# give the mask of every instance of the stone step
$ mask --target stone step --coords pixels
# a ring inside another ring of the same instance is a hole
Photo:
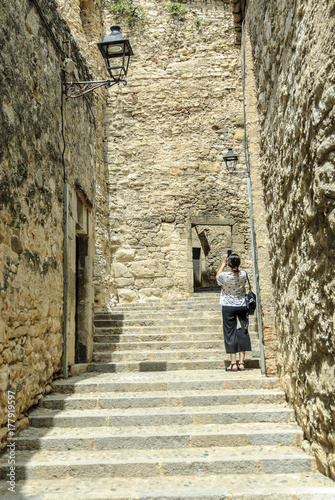
[[[222,318],[221,307],[220,309],[189,312],[185,311],[172,311],[168,313],[165,313],[161,311],[153,312],[155,311],[149,311],[146,313],[135,312],[117,313],[107,315],[95,316],[95,323],[97,326],[100,322],[109,321],[121,321],[119,322],[135,321],[139,322],[144,321],[149,321],[160,322],[164,320],[173,321],[178,319],[179,324],[191,320],[195,321],[208,320],[217,320],[222,322]],[[249,316],[249,324],[254,325],[258,324],[255,316]]]
[[[131,343],[129,344],[141,343],[142,345],[147,342],[207,342],[223,342],[223,337],[222,330],[205,331],[203,330],[198,333],[190,333],[186,330],[181,332],[172,331],[172,333],[155,329],[151,329],[147,332],[141,332],[141,328],[124,331],[116,329],[111,331],[108,329],[96,330],[94,337],[94,342],[98,344],[99,342],[106,343],[124,344]],[[253,331],[249,331],[250,340],[258,345],[259,339],[258,333]]]
[[[94,318],[98,319],[103,318],[107,318],[113,315],[127,315],[131,314],[136,315],[144,315],[151,314],[160,315],[179,314],[177,313],[192,315],[194,314],[210,312],[212,314],[221,313],[222,306],[219,303],[219,296],[217,300],[204,302],[202,300],[195,303],[177,303],[170,305],[162,305],[160,306],[156,304],[148,305],[136,305],[120,307],[120,306],[114,308],[109,311],[96,311],[94,314]]]
[[[222,338],[220,339],[212,340],[190,341],[163,341],[147,342],[144,340],[136,342],[130,342],[122,341],[124,342],[110,341],[112,340],[94,342],[94,350],[102,352],[104,351],[129,350],[165,350],[185,350],[192,349],[211,350],[224,349],[224,342]],[[257,338],[249,336],[251,340],[255,341]]]
[[[172,449],[147,450],[139,452],[138,450],[127,450],[69,451],[65,452],[51,451],[22,451],[18,454],[15,466],[17,479],[42,479],[55,478],[64,479],[68,477],[78,478],[110,476],[117,477],[149,477],[182,475],[203,476],[210,474],[277,474],[309,472],[315,467],[314,459],[298,448],[282,446],[248,446],[246,447],[231,447]],[[2,469],[2,480],[6,479],[9,468],[8,462]]]
[[[160,316],[159,319],[139,319],[135,318],[115,319],[95,320],[95,326],[99,328],[105,327],[150,326],[173,326],[204,327],[215,326],[220,327],[222,324],[222,320],[220,316],[216,317],[206,318],[180,318],[177,316],[173,318],[167,318]]]
[[[125,333],[127,332],[117,334],[113,333],[109,333],[109,329],[102,329],[103,333],[99,333],[102,330],[96,331],[94,338],[95,343],[112,343],[110,342],[119,343],[140,343],[144,344],[147,342],[188,342],[209,341],[207,342],[223,341],[222,331],[211,333],[208,332],[204,333],[152,333]],[[258,341],[259,339],[258,334],[251,332],[249,333],[251,341]],[[135,328],[131,332],[138,332]]]
[[[210,303],[218,303],[219,301],[221,289],[219,287],[217,291],[211,294],[195,294],[191,296],[185,297],[174,297],[173,299],[169,299],[149,298],[145,300],[139,300],[135,302],[129,303],[118,303],[114,305],[111,309],[100,310],[96,312],[103,313],[108,312],[116,310],[120,310],[136,308],[140,309],[145,308],[163,308],[186,307],[194,307],[195,304],[201,303],[205,304]]]
[[[127,328],[133,326],[147,327],[151,326],[162,327],[166,326],[178,328],[179,327],[204,327],[222,327],[222,320],[221,313],[217,314],[217,315],[209,317],[202,316],[196,317],[193,315],[189,317],[182,318],[176,315],[177,316],[166,317],[162,315],[158,315],[157,317],[138,318],[130,315],[122,319],[117,316],[110,318],[95,320],[95,328],[122,327]],[[249,328],[257,332],[257,321],[249,319]]]
[[[82,429],[75,429],[57,428],[53,429],[43,428],[29,428],[22,432],[16,441],[16,449],[21,450],[48,450],[52,451],[85,450],[139,449],[163,449],[223,447],[282,445],[280,446],[301,445],[303,438],[303,431],[295,424],[282,423],[276,424],[270,423],[256,424],[240,424],[237,429],[236,424],[220,425],[206,425],[139,427],[86,427],[84,435]]]
[[[94,350],[97,352],[132,351],[149,350],[153,350],[157,351],[166,349],[170,350],[187,349],[201,349],[205,345],[207,345],[206,350],[216,349],[221,349],[222,354],[228,358],[228,356],[225,351],[223,337],[203,340],[191,340],[180,338],[177,340],[170,340],[158,339],[153,336],[149,336],[149,340],[145,339],[141,340],[134,335],[133,337],[126,336],[125,338],[113,336],[110,339],[108,335],[94,336]],[[259,338],[255,335],[249,335],[252,348],[255,350],[259,349]]]
[[[101,374],[93,376],[87,373],[68,379],[61,379],[54,381],[52,385],[53,389],[56,393],[81,394],[99,392],[125,392],[170,391],[209,390],[232,390],[251,389],[255,391],[264,389],[265,390],[273,389],[279,387],[279,379],[276,377],[265,377],[261,375],[260,370],[253,369],[243,372],[233,373],[217,371],[219,370],[197,371],[156,372],[153,380],[152,373],[114,373],[112,377],[108,374]]]
[[[163,317],[172,319],[178,316],[179,319],[204,318],[212,318],[217,315],[221,317],[221,307],[217,304],[209,307],[201,308],[198,307],[193,310],[187,309],[169,310],[159,309],[137,310],[129,309],[128,311],[120,312],[95,313],[94,318],[97,321],[114,319],[115,320],[122,320],[126,318],[135,318],[140,320],[145,319],[160,319]]]
[[[170,325],[153,325],[149,326],[137,325],[139,326],[133,325],[129,326],[123,325],[124,326],[95,327],[95,332],[98,334],[104,334],[104,332],[112,334],[122,334],[126,333],[129,334],[133,333],[150,334],[186,334],[196,333],[204,335],[211,334],[219,334],[220,332],[222,338],[222,325],[208,326],[201,326],[197,325],[190,327],[186,325],[180,325],[176,326]]]
[[[223,333],[222,323],[207,325],[196,325],[198,324],[190,325],[186,324],[172,325],[163,323],[159,325],[158,324],[144,325],[137,324],[134,321],[134,324],[128,325],[125,324],[117,326],[95,326],[95,331],[98,333],[103,333],[103,331],[119,333],[127,332],[128,333],[136,333],[136,332],[145,334],[149,333],[204,333]],[[250,326],[249,330],[255,332],[259,331],[255,328]]]
[[[217,335],[218,338],[222,338],[222,327],[214,326],[216,327],[194,327],[190,328],[186,326],[182,327],[164,326],[133,326],[129,327],[109,327],[95,328],[95,335],[119,335],[142,334],[146,339],[145,335],[156,335],[158,339],[162,335],[179,335],[179,336],[195,334],[202,335],[203,339],[211,335]]]
[[[162,322],[159,324],[153,321],[152,320],[152,324],[145,324],[143,325],[135,322],[134,320],[134,324],[123,324],[116,326],[99,326],[99,324],[95,323],[95,332],[101,332],[105,330],[112,332],[114,330],[127,331],[135,333],[138,328],[143,333],[153,333],[156,331],[162,333],[162,332],[169,333],[200,333],[203,331],[210,331],[214,332],[221,331],[222,334],[222,323],[218,323],[214,325],[210,325],[196,324],[190,326],[185,322],[173,325],[165,322]],[[258,331],[256,328],[250,328],[250,330]]]
[[[112,362],[95,362],[89,363],[87,368],[89,372],[109,373],[130,372],[153,372],[183,370],[206,370],[211,369],[224,370],[229,363],[223,359],[205,360],[199,359],[201,360],[194,360],[146,361]],[[245,363],[246,369],[255,368],[259,368],[260,366],[259,359],[251,359],[246,358]]]
[[[135,310],[158,309],[160,310],[182,308],[186,309],[188,308],[192,309],[201,306],[201,305],[206,306],[211,304],[215,305],[219,305],[220,289],[218,288],[217,292],[209,294],[195,294],[191,296],[183,298],[176,298],[171,301],[167,300],[151,300],[149,299],[130,304],[118,304],[110,310],[100,311],[96,311],[96,314],[107,314],[116,311]]]
[[[3,500],[23,500],[27,499],[36,500],[56,500],[60,499],[85,500],[219,500],[225,499],[234,500],[335,500],[335,487],[333,482],[320,474],[291,472],[283,474],[235,474],[223,475],[189,476],[177,476],[141,478],[134,477],[126,478],[104,477],[87,478],[49,479],[26,480],[17,484],[17,492],[15,496],[7,490],[8,484],[0,481],[0,495]]]
[[[195,349],[224,349],[224,343],[222,339],[220,340],[209,341],[205,340],[196,342],[188,341],[172,341],[168,342],[164,341],[148,342],[144,341],[115,343],[111,342],[94,342],[94,350],[100,352],[122,350],[122,351],[129,350],[129,351],[136,350],[172,350]]]
[[[50,409],[76,409],[74,410],[99,409],[134,408],[177,407],[214,406],[223,405],[264,404],[282,403],[285,402],[285,396],[283,391],[279,390],[231,390],[219,391],[215,390],[199,391],[166,391],[138,392],[122,394],[106,393],[65,395],[63,394],[53,394],[45,397],[43,407]]]
[[[152,320],[159,321],[162,319],[172,319],[179,318],[180,320],[199,319],[222,319],[222,310],[219,304],[208,306],[200,309],[198,305],[194,310],[186,309],[180,309],[166,310],[157,308],[157,311],[151,308],[147,310],[137,310],[131,309],[120,312],[115,311],[106,313],[95,313],[94,318],[96,322],[112,320],[122,321],[127,320]],[[253,324],[257,322],[256,316],[249,316],[249,323]]]
[[[145,408],[111,409],[69,410],[59,410],[39,409],[33,410],[29,416],[30,426],[35,427],[71,427],[75,428],[117,426],[142,426],[181,425],[230,424],[266,422],[294,422],[294,412],[284,404],[272,404],[262,405],[246,404],[242,405],[229,405],[225,406],[219,405],[212,407],[167,407]]]
[[[221,310],[214,311],[208,311],[189,314],[179,314],[179,310],[172,314],[165,315],[161,312],[156,314],[152,313],[144,315],[130,314],[115,314],[97,318],[95,317],[94,323],[97,327],[101,322],[116,321],[122,323],[126,323],[130,321],[139,322],[153,322],[157,324],[167,321],[177,325],[192,321],[194,323],[199,322],[201,323],[205,321],[216,321],[222,324],[222,317]],[[257,318],[254,316],[249,316],[249,324],[255,326],[257,325]]]
[[[224,350],[204,349],[174,350],[155,350],[143,350],[131,351],[98,352],[96,350],[93,354],[93,362],[103,362],[101,363],[110,362],[116,363],[125,362],[164,362],[192,360],[196,361],[201,360],[219,360],[225,356]],[[248,359],[255,357],[259,357],[259,352],[250,351],[246,357]]]

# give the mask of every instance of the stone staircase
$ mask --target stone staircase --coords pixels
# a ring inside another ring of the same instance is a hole
[[[53,382],[54,392],[44,398],[43,406],[32,410],[30,414],[30,426],[16,438],[16,495],[7,491],[8,457],[2,456],[0,496],[6,499],[56,499],[165,500],[274,499],[335,499],[334,483],[316,472],[314,459],[300,448],[304,437],[295,422],[292,409],[287,406],[283,392],[279,387],[277,378],[268,378],[260,374],[255,322],[251,329],[253,351],[246,362],[249,367],[245,372],[231,373],[223,370],[228,361],[223,349],[220,311],[217,296],[207,295],[163,305],[157,304],[118,308],[112,313],[96,314],[96,327],[94,361],[86,367],[87,372],[66,380],[62,379]]]
[[[161,305],[157,304],[134,306],[130,309],[119,307],[112,314],[102,312],[95,315],[95,339],[94,362],[90,366],[90,371],[108,372],[137,371],[185,370],[206,369],[222,369],[229,360],[224,351],[221,310],[218,293],[206,293],[205,297],[200,294],[189,300],[176,301],[172,304]],[[250,321],[250,333],[252,345],[254,350],[246,355],[246,367],[259,367],[259,344],[256,320],[253,316]]]

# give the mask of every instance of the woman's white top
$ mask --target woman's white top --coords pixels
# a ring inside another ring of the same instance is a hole
[[[233,306],[237,307],[246,306],[246,301],[245,297],[246,293],[245,286],[247,279],[247,275],[246,271],[242,270],[237,273],[231,272],[221,272],[217,278],[217,282],[221,287],[220,301],[220,305],[225,306]]]

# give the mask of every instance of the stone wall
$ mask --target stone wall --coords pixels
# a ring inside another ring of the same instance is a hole
[[[246,14],[247,30],[250,35],[258,95],[258,106],[261,130],[260,142],[262,157],[259,162],[270,238],[270,254],[276,306],[276,328],[280,346],[278,362],[282,382],[289,400],[294,405],[297,417],[317,457],[320,470],[335,479],[334,393],[335,389],[334,282],[335,246],[335,137],[334,133],[335,77],[334,64],[335,30],[335,11],[333,3],[310,0],[271,2],[249,0]]]
[[[90,79],[90,72],[77,43],[60,17],[55,0],[44,2],[42,10],[56,38],[54,42],[33,3],[28,0],[6,0],[0,4],[0,41],[1,45],[0,70],[2,75],[0,117],[1,122],[0,153],[0,345],[1,442],[7,437],[7,390],[16,392],[16,423],[21,429],[27,422],[24,412],[41,397],[56,371],[60,370],[63,350],[63,213],[64,183],[63,160],[64,156],[65,178],[70,187],[69,215],[72,219],[70,234],[73,240],[78,232],[84,230],[78,216],[76,190],[94,203],[94,101],[90,99],[79,101],[64,101],[63,108],[65,151],[62,134],[62,122],[61,49],[68,53],[69,47],[63,40],[71,40],[71,56],[77,65],[77,76],[81,79]],[[74,241],[69,255],[76,254]],[[73,263],[68,262],[69,270],[73,269]],[[68,333],[74,336],[73,325]]]
[[[110,228],[116,291],[110,293],[110,306],[116,303],[184,296],[193,292],[193,272],[192,249],[200,247],[205,254],[206,241],[211,240],[213,256],[207,259],[212,270],[205,284],[215,284],[212,274],[220,265],[222,252],[228,244],[241,254],[244,266],[251,272],[250,237],[247,189],[243,151],[243,120],[240,49],[235,44],[234,25],[229,2],[185,2],[186,14],[172,17],[164,2],[139,1],[143,8],[144,23],[139,22],[129,27],[125,17],[117,17],[106,7],[104,14],[105,33],[114,24],[120,24],[125,38],[129,38],[135,55],[130,64],[127,86],[109,91],[106,115],[106,153],[108,173]],[[238,170],[242,175],[228,175],[222,159],[230,146],[239,156]],[[195,230],[202,235],[202,239],[194,238]],[[230,236],[229,242],[225,236],[227,230]]]

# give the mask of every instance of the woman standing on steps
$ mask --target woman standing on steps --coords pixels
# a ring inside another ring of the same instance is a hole
[[[223,326],[223,330],[226,352],[230,354],[231,362],[230,366],[226,368],[226,371],[236,371],[245,369],[244,363],[245,351],[251,351],[250,337],[248,331],[248,318],[245,295],[246,295],[245,285],[247,280],[247,272],[239,269],[240,263],[240,257],[235,253],[227,254],[222,255],[222,264],[216,275],[217,283],[221,285],[220,304],[222,306]],[[227,264],[230,270],[223,272]],[[236,354],[239,353],[239,362],[236,361]],[[240,323],[240,328],[237,328],[237,318]]]

